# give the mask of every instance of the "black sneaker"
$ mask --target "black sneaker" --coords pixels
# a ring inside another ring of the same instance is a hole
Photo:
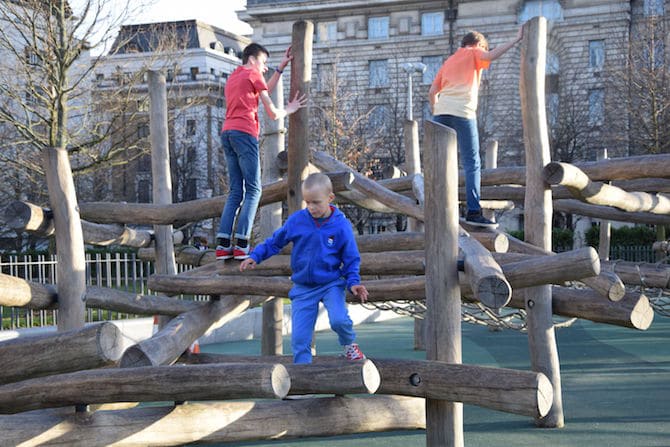
[[[471,225],[486,228],[497,228],[498,224],[484,217],[481,212],[468,212],[466,216],[465,222]]]

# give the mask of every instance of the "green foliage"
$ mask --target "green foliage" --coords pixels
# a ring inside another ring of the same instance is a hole
[[[651,246],[656,239],[656,234],[653,229],[645,226],[626,226],[618,228],[612,228],[611,233],[611,239],[610,243],[612,247],[619,246]],[[587,244],[594,247],[599,247],[599,226],[596,225],[591,227],[585,234]]]

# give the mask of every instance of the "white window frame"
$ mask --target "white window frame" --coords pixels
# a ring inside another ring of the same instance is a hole
[[[439,11],[437,12],[433,12],[423,13],[421,17],[421,32],[422,36],[426,36],[441,35],[444,33],[444,11]]]
[[[389,86],[388,59],[379,59],[377,60],[369,60],[369,88],[381,88]]]
[[[605,59],[605,43],[604,39],[600,39],[596,40],[589,40],[589,67],[599,70],[604,67]]]
[[[368,20],[368,40],[381,39],[385,39],[389,37],[389,16],[384,16],[382,17],[370,17]]]

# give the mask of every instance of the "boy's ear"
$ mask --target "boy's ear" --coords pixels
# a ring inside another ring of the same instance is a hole
[[[335,194],[332,192],[331,191],[328,195],[328,201],[331,202],[335,199]]]

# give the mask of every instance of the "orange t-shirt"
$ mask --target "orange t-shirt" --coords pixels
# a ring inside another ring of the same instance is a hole
[[[482,70],[490,66],[490,61],[481,58],[485,51],[477,47],[461,47],[443,63],[436,76],[433,83],[439,93],[437,102],[434,106],[434,115],[452,115],[471,119],[476,117],[478,94]]]
[[[263,76],[259,71],[254,68],[249,68],[244,66],[240,66],[231,74],[226,83],[225,89],[226,105],[226,115],[222,130],[236,130],[244,132],[258,138],[260,130],[260,126],[258,112],[260,92],[268,89],[267,85]]]

